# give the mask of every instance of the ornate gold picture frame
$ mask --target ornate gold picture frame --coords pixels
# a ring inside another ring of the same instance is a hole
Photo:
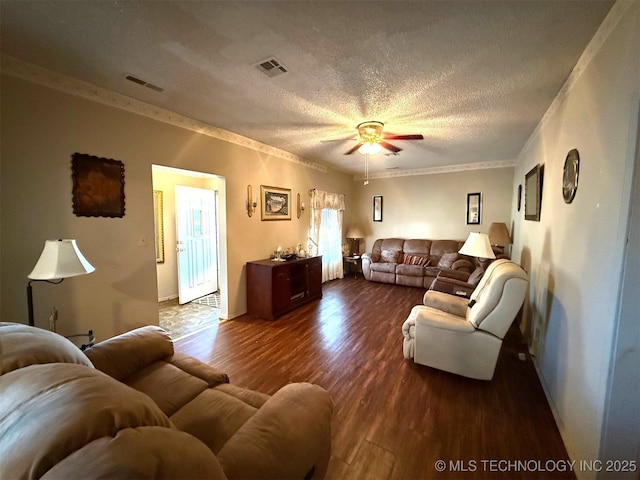
[[[265,221],[278,220],[291,220],[291,189],[268,186],[261,185],[261,220]]]

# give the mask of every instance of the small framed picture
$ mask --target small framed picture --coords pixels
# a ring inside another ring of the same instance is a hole
[[[481,195],[480,191],[475,193],[468,193],[467,196],[466,219],[466,225],[477,225],[481,224],[481,210],[482,206],[481,201]]]
[[[265,221],[278,220],[291,220],[291,189],[287,189],[276,187],[261,185],[261,220]]]
[[[383,216],[383,197],[380,195],[373,195],[373,203],[372,207],[373,215],[373,222],[382,222]]]
[[[543,167],[538,164],[531,169],[525,176],[525,203],[524,208],[525,216],[524,214],[525,220],[540,221],[540,214],[542,189]]]

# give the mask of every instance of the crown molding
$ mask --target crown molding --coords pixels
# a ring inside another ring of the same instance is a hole
[[[596,55],[600,50],[605,41],[615,29],[622,18],[627,11],[633,4],[635,0],[617,0],[609,12],[578,60],[572,71],[538,124],[532,133],[516,158],[516,162],[519,163],[538,136],[541,130],[547,123],[576,83]]]
[[[396,170],[369,174],[368,179],[381,179],[401,177],[427,175],[449,173],[500,168],[507,168],[515,166],[515,160],[506,160],[504,161],[497,161],[473,163],[424,168],[420,169],[404,170]],[[361,174],[353,176],[353,181],[365,180],[365,176]]]
[[[276,148],[237,134],[147,103],[135,99],[42,67],[29,63],[8,55],[2,54],[1,62],[2,73],[66,93],[149,118],[211,137],[226,141],[258,152],[276,157],[326,173],[328,167]]]

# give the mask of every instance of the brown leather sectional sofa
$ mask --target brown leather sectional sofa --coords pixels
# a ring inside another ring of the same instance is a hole
[[[362,254],[362,268],[365,279],[378,282],[425,288],[429,288],[433,281],[442,270],[451,270],[463,272],[470,274],[477,266],[475,258],[457,253],[465,241],[455,240],[439,240],[390,238],[376,240],[370,253]]]

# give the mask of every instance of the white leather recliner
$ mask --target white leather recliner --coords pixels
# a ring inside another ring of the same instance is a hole
[[[414,306],[402,327],[404,337],[403,352],[405,358],[412,359],[417,363],[472,378],[486,380],[492,379],[503,339],[523,304],[527,289],[528,278],[526,273],[518,264],[506,259],[499,259],[490,264],[480,282],[468,299],[432,290],[427,291],[424,297],[424,305]]]

